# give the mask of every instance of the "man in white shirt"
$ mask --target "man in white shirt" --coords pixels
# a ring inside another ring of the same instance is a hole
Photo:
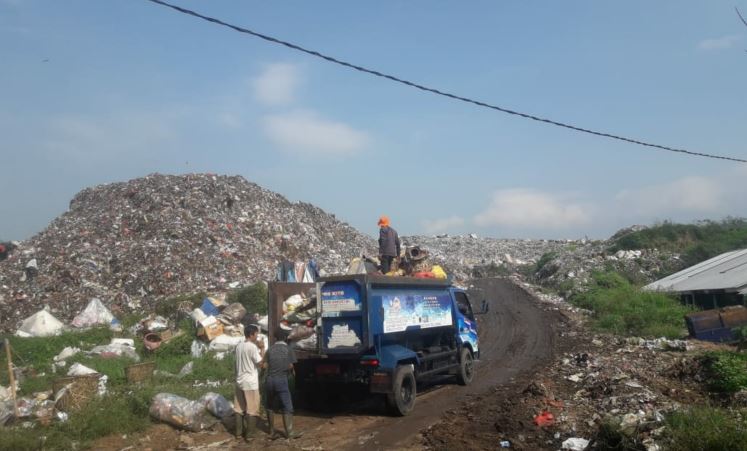
[[[257,419],[259,415],[260,400],[259,383],[259,367],[264,355],[264,341],[258,338],[258,328],[253,325],[247,325],[244,332],[246,340],[236,346],[235,355],[235,364],[236,384],[234,404],[235,414],[235,434],[237,438],[242,435],[247,442],[255,432]]]

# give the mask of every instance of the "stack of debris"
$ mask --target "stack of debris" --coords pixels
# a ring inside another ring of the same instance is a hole
[[[238,177],[197,174],[170,176],[156,174],[127,182],[104,185],[83,190],[70,202],[70,210],[56,219],[43,231],[28,241],[19,243],[0,263],[0,315],[4,320],[0,327],[4,331],[15,329],[18,321],[47,305],[56,317],[67,322],[94,297],[108,304],[114,313],[137,310],[173,294],[221,291],[275,278],[276,263],[287,259],[305,261],[314,258],[320,267],[330,273],[342,273],[350,259],[375,248],[374,240],[310,204],[290,202],[285,198]]]

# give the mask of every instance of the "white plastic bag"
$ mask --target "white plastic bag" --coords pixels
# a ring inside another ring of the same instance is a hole
[[[45,308],[23,321],[16,333],[17,336],[24,337],[41,337],[57,335],[62,332],[65,326],[49,312],[47,306]]]
[[[98,298],[93,298],[88,304],[85,309],[78,314],[72,321],[72,326],[79,328],[91,327],[97,325],[110,325],[114,319],[113,315],[109,310]]]
[[[167,423],[179,428],[194,432],[198,432],[213,426],[219,421],[207,411],[205,404],[199,401],[192,401],[173,394],[165,393],[158,393],[153,400],[149,412],[152,417],[156,419]]]
[[[300,294],[296,294],[287,298],[283,303],[283,314],[293,311],[304,304],[304,299]]]
[[[207,346],[199,341],[197,340],[193,340],[191,347],[191,354],[193,358],[198,358],[202,356],[207,350]]]
[[[94,370],[79,363],[75,363],[69,368],[67,375],[70,376],[80,376],[93,374],[97,374],[97,371]]]
[[[222,352],[234,350],[236,346],[240,343],[246,339],[243,337],[234,337],[223,334],[215,338],[210,342],[209,349],[211,351]]]

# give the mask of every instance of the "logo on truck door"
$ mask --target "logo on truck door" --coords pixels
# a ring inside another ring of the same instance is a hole
[[[384,313],[383,325],[384,333],[398,332],[403,331],[410,327],[428,328],[452,325],[451,299],[448,294],[438,295],[406,294],[382,295],[382,305]]]

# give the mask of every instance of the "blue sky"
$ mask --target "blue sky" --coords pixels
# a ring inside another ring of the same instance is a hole
[[[209,172],[241,175],[294,201],[312,202],[368,234],[375,234],[378,215],[387,213],[400,234],[471,233],[502,238],[604,238],[623,226],[659,221],[746,216],[745,185],[747,165],[678,155],[584,135],[445,99],[340,67],[140,0],[108,1],[0,0],[0,149],[3,172],[0,182],[0,239],[25,239],[41,230],[65,209],[74,194],[87,186],[131,179],[151,173]],[[180,5],[344,59],[440,89],[532,114],[674,147],[747,158],[747,28],[739,22],[730,1],[543,2],[306,2],[202,1],[172,0]]]

